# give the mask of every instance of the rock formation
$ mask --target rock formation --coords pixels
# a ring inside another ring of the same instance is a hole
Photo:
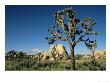
[[[35,58],[35,59],[40,60],[64,60],[68,58],[68,54],[65,48],[65,47],[60,44],[56,45],[52,45],[47,52],[42,52],[36,55]]]
[[[60,44],[56,45],[52,45],[48,51],[48,52],[52,54],[52,55],[55,59],[56,60],[61,59],[59,60],[63,59],[67,59],[68,55],[66,50],[65,47]]]
[[[106,51],[104,50],[102,51],[96,51],[95,54],[95,58],[100,58],[98,59],[106,58]]]
[[[34,59],[41,61],[42,60],[52,60],[50,61],[57,60],[65,60],[69,58],[67,57],[69,57],[67,52],[64,46],[60,44],[56,45],[49,46],[51,47],[47,50],[49,51],[44,52],[41,52],[34,56]],[[101,59],[106,58],[106,51],[104,50],[102,51],[96,51],[95,54],[95,58],[97,59]],[[91,59],[92,57],[92,55],[85,55],[80,59],[84,60],[82,59]]]
[[[104,50],[98,50],[100,51],[96,51],[94,56],[95,56],[96,59],[102,59],[106,58],[106,51]],[[91,59],[92,58],[92,54],[88,55],[85,55],[81,58],[84,59]]]

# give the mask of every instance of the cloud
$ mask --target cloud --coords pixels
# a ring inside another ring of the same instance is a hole
[[[34,52],[41,52],[43,51],[37,48],[35,48],[31,50]]]

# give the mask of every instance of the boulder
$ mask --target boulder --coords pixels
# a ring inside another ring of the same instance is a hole
[[[60,57],[64,57],[66,60],[68,58],[68,54],[65,48],[65,47],[60,44],[56,46],[56,50],[58,51]]]
[[[46,52],[41,52],[34,57],[35,59],[40,60],[64,60],[68,58],[68,54],[64,46],[60,44],[56,45],[54,45],[50,46],[49,50]]]
[[[59,60],[66,59],[68,58],[68,54],[64,46],[60,44],[56,45],[53,45],[50,47],[48,51],[50,52],[53,58],[55,58],[55,60]]]
[[[97,51],[95,53],[95,58],[97,58],[101,59],[106,58],[106,51],[104,50],[101,51],[101,50]]]

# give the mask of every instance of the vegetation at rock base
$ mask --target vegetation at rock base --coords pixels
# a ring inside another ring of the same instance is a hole
[[[71,68],[70,59],[65,60],[61,60],[57,61],[57,60],[52,61],[46,60],[40,61],[36,61],[36,59],[32,59],[34,58],[30,55],[26,55],[24,52],[24,54],[20,54],[21,52],[20,53],[15,51],[12,52],[11,50],[11,54],[12,55],[6,55],[5,58],[5,70],[8,71],[20,71],[18,70],[25,71],[66,71],[71,70]],[[95,71],[106,70],[106,59],[104,58],[100,59],[96,59],[96,63],[95,66],[92,59],[82,59],[84,60],[80,59],[84,56],[82,55],[77,55],[75,56],[76,60],[75,64],[76,66],[76,71],[90,71],[88,70]],[[16,52],[16,56],[13,54],[12,53],[15,52]]]
[[[5,70],[11,71],[11,70],[15,71],[13,70],[17,71],[21,70],[26,71],[30,70],[31,71],[37,70],[38,71],[42,70],[43,71],[56,71],[54,70],[59,71],[70,70],[71,65],[70,64],[70,60],[66,60],[65,62],[59,61],[47,61],[49,60],[45,61],[34,61],[26,59],[23,61],[12,61],[6,60],[5,65]],[[80,60],[76,60],[76,70],[79,71],[77,70],[86,71],[92,70],[93,71],[98,70],[98,71],[102,70],[106,70],[106,65],[105,60],[99,59],[101,60],[96,60],[97,62],[95,66],[93,65],[93,61],[89,60],[82,61],[82,63],[80,63]]]

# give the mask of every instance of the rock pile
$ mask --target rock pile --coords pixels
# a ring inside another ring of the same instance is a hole
[[[96,51],[94,56],[95,56],[96,59],[102,59],[106,58],[106,51],[104,50],[98,50],[100,51]],[[85,55],[81,58],[84,59],[91,59],[92,57],[91,53],[90,55]]]
[[[34,57],[34,59],[39,60],[66,60],[68,58],[68,54],[64,46],[60,44],[56,45],[52,45],[47,52],[42,52],[38,54]]]

